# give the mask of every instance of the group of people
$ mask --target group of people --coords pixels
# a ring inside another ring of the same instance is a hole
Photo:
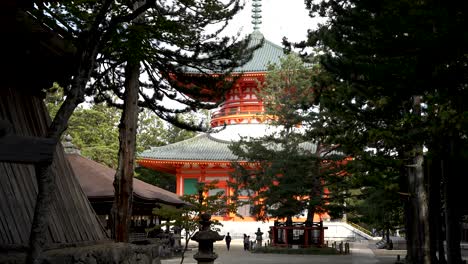
[[[244,235],[243,242],[245,251],[250,250],[250,236],[247,236],[245,233]],[[228,252],[230,249],[230,244],[232,240],[232,236],[231,238],[229,231],[225,237],[225,240]]]

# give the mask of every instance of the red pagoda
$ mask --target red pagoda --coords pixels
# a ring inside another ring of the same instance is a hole
[[[176,176],[176,191],[177,195],[196,194],[196,183],[218,180],[217,189],[210,191],[215,193],[222,191],[228,196],[232,195],[233,191],[227,184],[230,180],[230,174],[233,170],[231,162],[239,162],[238,157],[233,154],[228,147],[234,141],[240,140],[240,136],[259,137],[269,133],[272,128],[268,126],[262,102],[255,96],[260,83],[264,82],[269,64],[279,64],[281,58],[286,56],[282,47],[264,39],[263,34],[258,30],[260,6],[259,1],[254,1],[253,6],[254,13],[253,18],[254,30],[251,34],[251,41],[248,46],[256,46],[263,42],[262,46],[255,50],[252,59],[241,67],[234,69],[233,74],[240,76],[234,86],[226,95],[226,99],[216,111],[212,112],[211,119],[212,128],[226,126],[226,128],[217,133],[204,133],[187,140],[164,146],[151,148],[139,154],[138,161],[139,165],[158,171],[170,173]],[[263,224],[258,222],[252,217],[249,204],[238,208],[238,212],[244,219],[229,215],[217,218],[224,224],[223,231],[230,232],[233,237],[240,236],[244,233],[253,233],[261,225],[266,232],[270,224]],[[248,200],[248,194],[238,197],[242,200]],[[321,221],[321,216],[315,215],[314,221]],[[305,219],[295,219],[300,222]],[[313,148],[313,144],[308,144]],[[242,228],[238,225],[242,223]]]

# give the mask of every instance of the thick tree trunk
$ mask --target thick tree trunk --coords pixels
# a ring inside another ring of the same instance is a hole
[[[426,174],[429,179],[428,183],[429,189],[429,204],[430,230],[431,252],[431,256],[433,263],[437,263],[441,264],[446,263],[445,258],[445,253],[442,236],[441,236],[443,221],[441,221],[442,208],[441,203],[441,167],[440,159],[436,157],[426,159],[426,170],[427,168]]]
[[[423,167],[424,158],[423,155],[423,150],[421,145],[416,145],[414,148],[413,164],[410,165],[408,176],[408,184],[410,195],[410,204],[414,213],[409,220],[412,221],[412,238],[413,248],[409,254],[412,254],[411,258],[414,263],[420,263],[431,264],[431,253],[429,221],[428,196]],[[421,115],[421,96],[413,96],[413,114],[418,117]]]
[[[462,263],[460,243],[461,237],[461,225],[460,223],[461,217],[459,208],[457,199],[457,195],[460,191],[456,173],[462,171],[457,169],[459,163],[454,159],[455,151],[454,141],[452,140],[449,147],[450,149],[449,158],[444,165],[444,174],[443,172],[444,180],[445,212],[446,232],[447,260],[447,264],[458,264]]]
[[[415,234],[413,222],[414,216],[414,212],[411,200],[413,200],[410,198],[409,200],[405,202],[404,206],[405,214],[405,220],[406,240],[406,244],[407,254],[406,259],[407,263],[414,263],[414,259],[418,254],[416,250],[415,252],[415,245],[414,232]]]
[[[137,103],[138,101],[139,79],[139,63],[133,62],[128,62],[125,71],[125,79],[124,107],[119,128],[119,140],[120,144],[119,151],[119,161],[114,181],[115,197],[112,209],[113,230],[112,235],[116,242],[128,242],[129,238],[129,226],[131,218],[133,194],[133,181],[134,165],[136,142],[136,136],[138,109]]]
[[[315,213],[317,212],[317,208],[319,201],[323,199],[323,187],[321,183],[321,178],[320,176],[322,172],[321,162],[322,148],[321,144],[318,141],[317,148],[315,153],[316,159],[313,163],[313,167],[310,171],[310,175],[309,176],[311,185],[310,188],[310,193],[308,210],[305,223],[308,225],[312,225]]]
[[[422,166],[423,160],[422,154],[416,156],[414,160],[415,164],[413,164],[408,176],[410,179],[409,183],[410,191],[410,196],[409,207],[410,213],[407,217],[408,224],[412,227],[407,231],[412,232],[410,236],[411,240],[407,242],[412,244],[410,249],[408,249],[408,254],[411,254],[412,263],[431,263],[431,255],[430,251],[431,247],[430,242],[429,217],[428,210],[428,198],[426,188],[424,181],[424,175]]]

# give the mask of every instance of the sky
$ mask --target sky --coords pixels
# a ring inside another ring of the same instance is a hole
[[[313,19],[309,17],[308,12],[305,7],[304,0],[261,0],[262,8],[262,24],[260,24],[260,32],[262,32],[265,38],[276,44],[281,45],[282,39],[285,35],[290,41],[298,42],[306,39],[308,29],[316,27],[317,19]],[[226,32],[233,35],[240,29],[242,30],[241,36],[247,35],[253,31],[252,16],[252,0],[247,0],[243,10],[234,17],[227,29]]]

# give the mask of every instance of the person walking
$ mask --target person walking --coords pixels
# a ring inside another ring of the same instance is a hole
[[[232,239],[229,232],[228,232],[225,238],[225,240],[228,252],[230,249],[230,244]]]
[[[248,246],[249,242],[248,238],[246,234],[244,234],[243,242],[244,246],[244,251],[248,250]]]
[[[245,234],[244,235],[244,250],[247,251],[248,251],[250,247],[249,243],[250,245],[250,240],[249,242],[250,238],[249,240],[250,237]]]

